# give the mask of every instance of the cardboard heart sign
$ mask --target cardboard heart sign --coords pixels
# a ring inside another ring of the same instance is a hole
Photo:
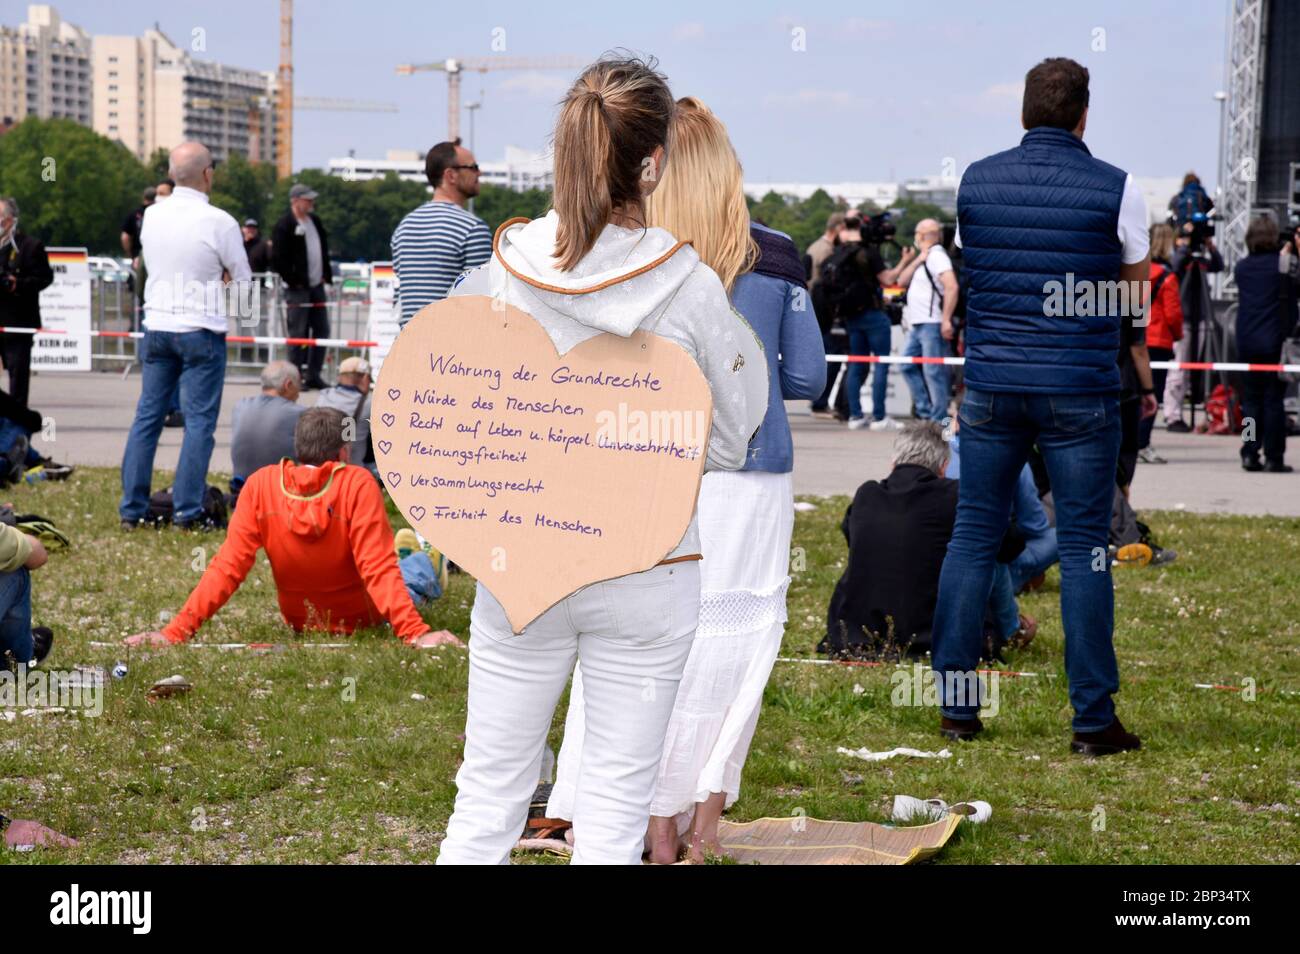
[[[628,338],[602,333],[560,356],[542,327],[525,312],[478,295],[435,302],[421,310],[397,337],[382,366],[371,415],[377,465],[390,494],[411,523],[442,552],[484,584],[503,607],[516,634],[553,604],[588,584],[648,569],[664,558],[680,540],[692,517],[705,460],[712,409],[710,387],[692,357],[674,342],[640,330]]]

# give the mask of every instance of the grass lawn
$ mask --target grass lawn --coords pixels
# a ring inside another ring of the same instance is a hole
[[[1116,639],[1122,675],[1119,714],[1144,739],[1143,751],[1094,761],[1071,756],[1056,573],[1021,605],[1041,622],[1036,643],[1010,658],[1010,666],[1053,678],[1001,680],[998,713],[979,742],[953,746],[954,758],[867,763],[835,753],[836,747],[940,749],[934,709],[892,706],[890,669],[778,664],[771,680],[733,819],[786,815],[886,821],[893,794],[991,802],[991,824],[962,827],[938,863],[1300,862],[1300,693],[1300,657],[1300,519],[1144,514],[1161,543],[1179,551],[1177,563],[1160,569],[1117,571]],[[82,469],[67,483],[14,488],[1,497],[54,520],[75,542],[34,576],[34,618],[57,632],[50,668],[129,661],[127,678],[109,683],[101,718],[49,713],[0,722],[0,813],[39,820],[82,841],[77,849],[17,855],[0,850],[0,862],[430,862],[452,806],[464,713],[467,662],[463,651],[414,652],[383,632],[358,634],[346,650],[287,649],[265,654],[184,648],[133,654],[89,645],[152,627],[179,608],[222,535],[118,530],[116,471]],[[784,655],[810,657],[821,635],[826,604],[846,554],[838,524],[847,500],[821,498],[814,512],[799,514],[794,537],[807,565],[793,574]],[[242,589],[200,636],[202,641],[290,643],[298,639],[278,618],[269,568],[263,557]],[[457,575],[439,606],[425,613],[433,626],[467,636],[473,582]],[[190,695],[152,703],[144,695],[152,681],[180,672],[195,685]],[[1257,694],[1195,689],[1200,682],[1238,686],[1253,678]],[[557,749],[564,707],[552,732]]]

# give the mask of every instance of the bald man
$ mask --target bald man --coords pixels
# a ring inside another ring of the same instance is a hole
[[[898,283],[908,288],[904,317],[908,332],[902,355],[909,357],[948,357],[952,355],[951,342],[954,336],[952,319],[959,295],[957,278],[950,258],[942,245],[942,225],[935,219],[923,219],[914,227],[915,257],[907,256]],[[947,417],[951,393],[948,365],[939,363],[919,365],[909,364],[902,365],[902,373],[910,389],[918,418],[942,421]]]
[[[209,203],[214,169],[211,153],[200,142],[183,142],[171,151],[169,175],[176,185],[167,201],[155,203],[144,217],[140,237],[147,276],[144,309],[144,337],[138,353],[142,368],[142,390],[122,463],[123,496],[119,509],[123,529],[133,529],[147,516],[155,451],[172,393],[179,386],[184,436],[173,487],[174,525],[185,529],[206,527],[202,504],[223,388],[226,361],[227,297],[223,274],[246,287],[252,277],[236,219]]]

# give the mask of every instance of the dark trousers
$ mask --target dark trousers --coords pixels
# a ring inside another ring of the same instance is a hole
[[[1261,452],[1267,461],[1283,463],[1286,440],[1286,421],[1284,403],[1286,384],[1275,372],[1248,372],[1240,375],[1239,384],[1243,414],[1248,430],[1253,422],[1255,440],[1243,442],[1241,454],[1244,459],[1258,460]],[[1278,363],[1279,357],[1275,355],[1269,358],[1240,358],[1253,363]]]
[[[28,403],[30,379],[30,370],[33,335],[25,334],[2,334],[0,338],[0,356],[8,373],[9,395],[25,407]]]
[[[823,391],[819,397],[811,403],[811,409],[815,411],[827,410],[829,405],[829,398],[835,383],[836,377],[842,365],[838,363],[830,363],[828,367],[826,381]],[[826,355],[840,354],[844,353],[844,343],[847,339],[843,336],[835,336],[828,330],[822,333],[824,348]]]
[[[1163,403],[1163,398],[1169,369],[1162,369],[1152,368],[1153,389],[1157,400]],[[1150,446],[1151,437],[1155,422],[1155,415],[1141,421],[1139,427],[1139,449],[1144,449]],[[1174,350],[1156,347],[1149,347],[1149,356],[1152,361],[1171,361],[1174,356]]]
[[[321,284],[308,289],[285,289],[285,296],[287,311],[286,323],[289,337],[298,338],[324,338],[329,336],[329,322],[327,310],[325,286]],[[289,347],[289,360],[298,367],[304,385],[321,383],[321,371],[326,349],[316,346],[303,346],[295,345]]]

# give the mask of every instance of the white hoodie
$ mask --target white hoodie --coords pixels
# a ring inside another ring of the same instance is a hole
[[[738,470],[744,465],[749,441],[763,421],[767,406],[768,376],[761,341],[741,315],[732,308],[719,277],[687,245],[655,268],[625,280],[618,279],[664,256],[677,241],[664,229],[631,230],[607,224],[593,247],[571,272],[559,271],[554,256],[559,218],[554,210],[541,219],[510,226],[502,233],[491,261],[466,273],[449,294],[495,296],[535,317],[561,355],[603,331],[626,337],[642,327],[678,344],[696,360],[712,391],[713,415],[705,470]],[[577,292],[614,280],[614,285],[579,294],[566,294],[538,289],[510,275],[499,260],[503,258],[516,272],[538,282]],[[671,556],[700,552],[695,518]]]

